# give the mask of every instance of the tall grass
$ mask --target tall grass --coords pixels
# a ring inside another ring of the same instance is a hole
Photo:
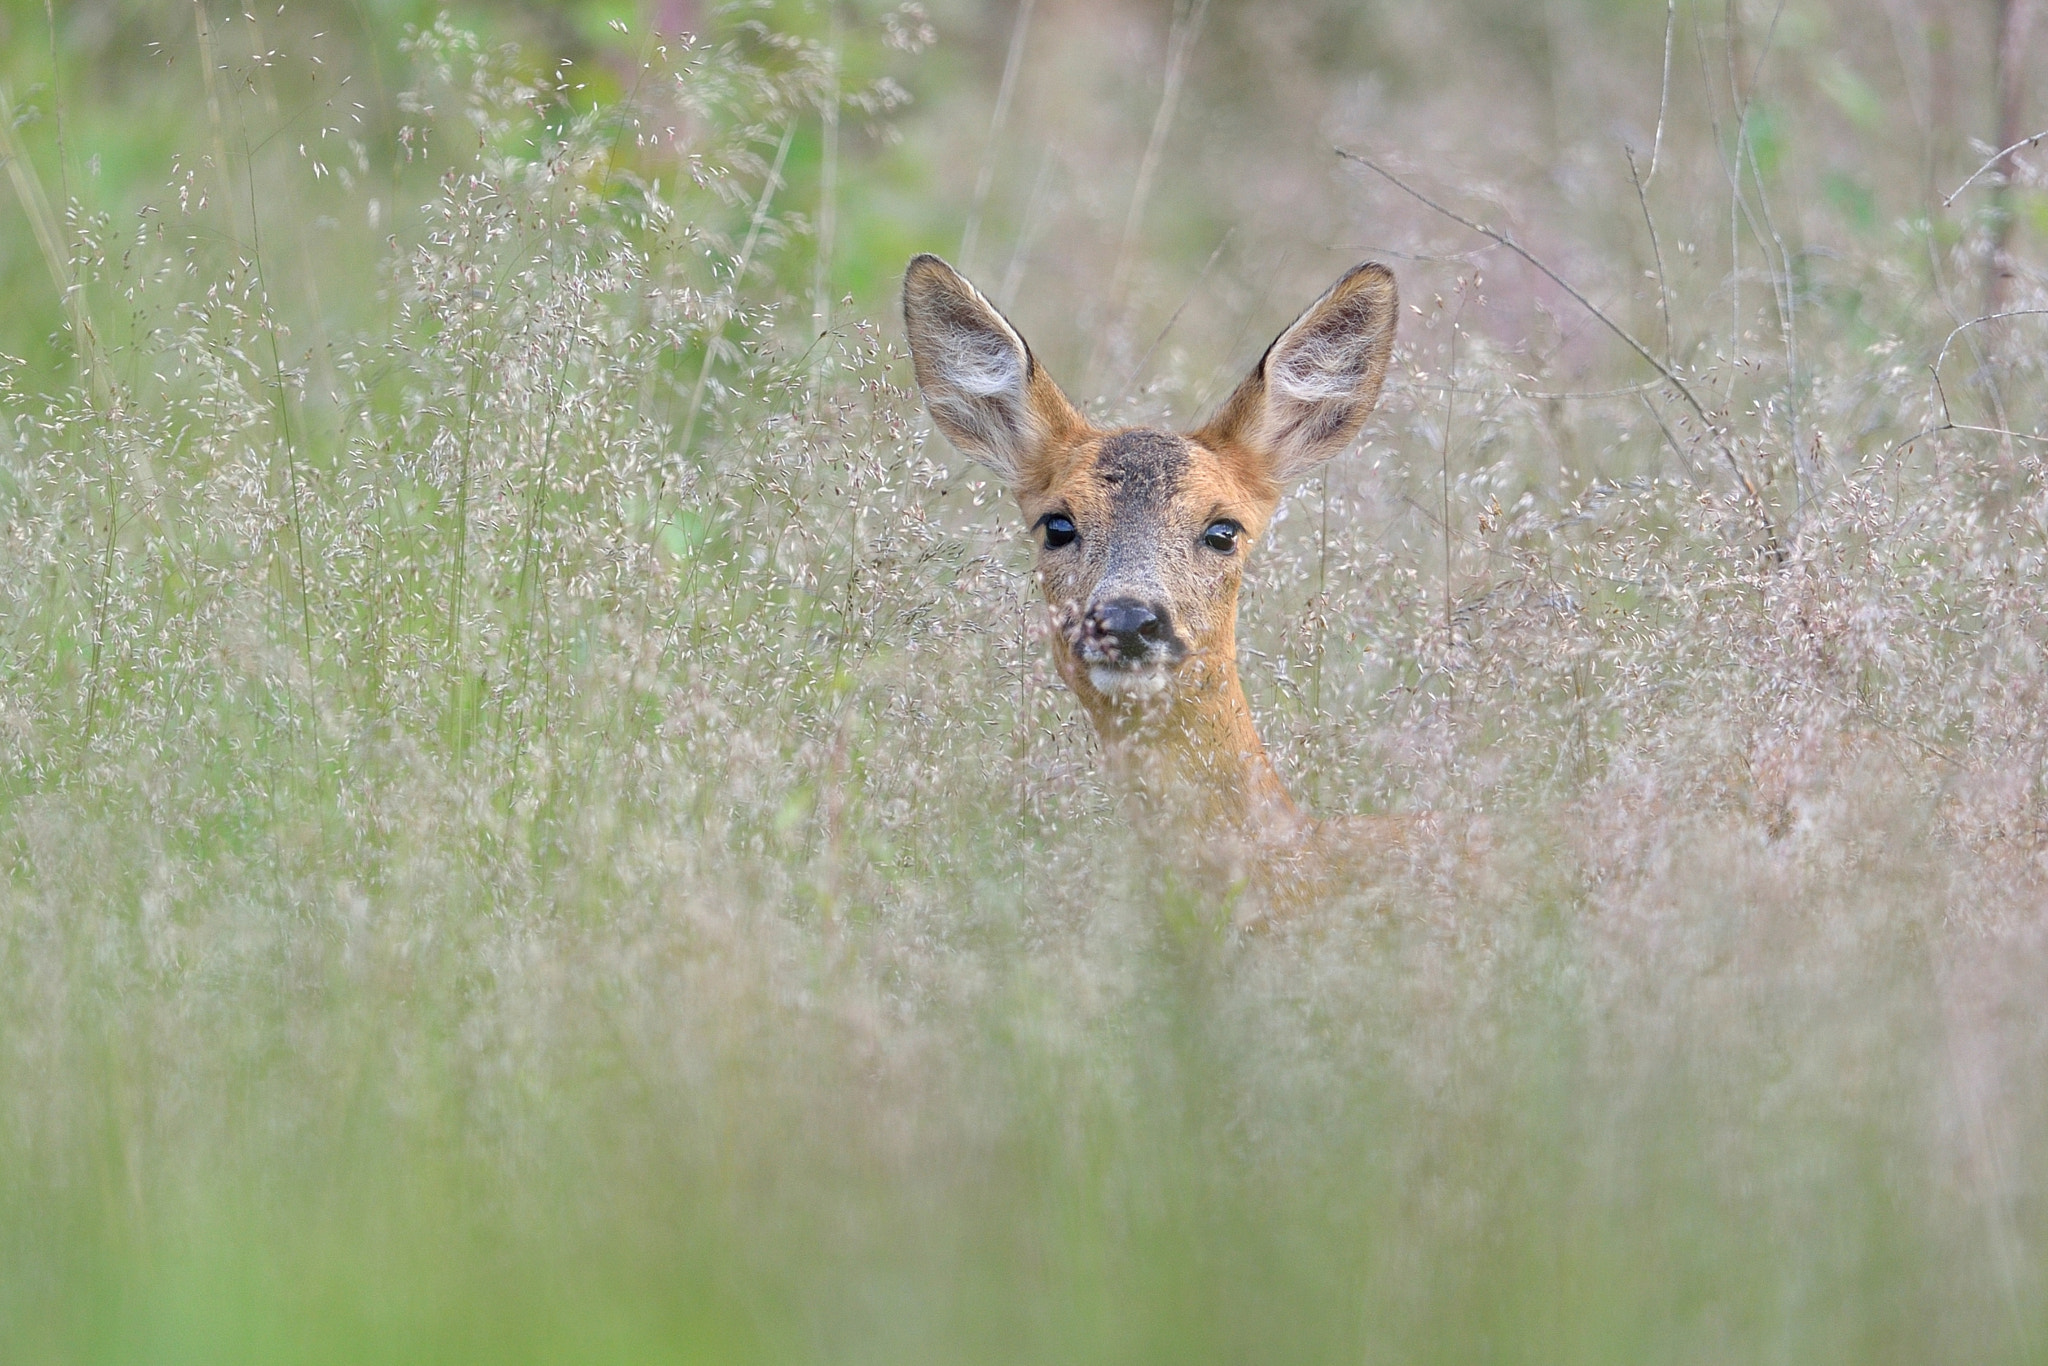
[[[882,299],[849,311],[827,292],[872,219],[821,207],[823,127],[850,196],[904,95],[802,23],[730,14],[694,43],[632,33],[620,98],[445,21],[412,35],[375,145],[327,90],[232,19],[194,39],[196,141],[140,216],[73,205],[59,226],[68,331],[0,378],[0,1355],[15,1361],[2036,1360],[2043,1352],[2045,1071],[2042,375],[2027,316],[1973,323],[1948,281],[1981,276],[1986,220],[1843,233],[1764,166],[1758,107],[1676,105],[1643,197],[1611,167],[1582,237],[1545,223],[1513,231],[1671,370],[1650,374],[1567,297],[1390,186],[1341,170],[1326,211],[1362,203],[1410,235],[1402,354],[1368,446],[1299,490],[1258,556],[1247,603],[1247,682],[1283,766],[1320,810],[1434,808],[1480,825],[1272,933],[1243,939],[1127,837],[1080,720],[1052,677],[1011,510],[927,431]],[[1129,308],[1046,352],[1102,347],[1102,375],[1061,375],[1109,416],[1187,416],[1289,313],[1262,251],[1198,242],[1234,319],[1171,320],[1197,274],[1162,247],[1128,266]],[[1125,272],[1140,213],[1101,204],[1093,286],[1018,300],[1024,330]],[[987,244],[1051,210],[974,191]],[[1467,207],[1490,192],[1423,164],[1424,192]],[[873,41],[922,48],[924,16],[894,10]],[[304,99],[331,149],[270,133]],[[1158,150],[1157,218],[1173,220],[1180,174]],[[1733,40],[1686,17],[1674,50]]]

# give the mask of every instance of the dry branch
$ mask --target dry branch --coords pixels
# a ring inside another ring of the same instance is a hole
[[[2048,128],[2022,139],[1997,152],[1980,166],[1941,202],[1946,209],[1977,180],[1983,176],[2001,161],[2016,152],[2035,147],[2048,138]]]
[[[1558,286],[1649,365],[1677,392],[1699,419],[1745,493],[1764,534],[1766,545],[1774,562],[1783,563],[1787,554],[1774,521],[1758,487],[1742,470],[1731,445],[1723,439],[1721,429],[1682,378],[1667,364],[1549,265],[1506,234],[1471,219],[1434,200],[1372,160],[1338,147],[1337,156],[1367,167],[1428,208],[1509,250]]]

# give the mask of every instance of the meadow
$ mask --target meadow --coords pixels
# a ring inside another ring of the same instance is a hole
[[[761,0],[481,5],[6,0],[0,13],[0,1352],[5,1362],[2018,1362],[2048,1360],[2048,256],[2048,142],[1993,156],[2048,124],[2027,0],[1260,0]],[[897,280],[922,249],[975,277],[1096,421],[1195,426],[1302,306],[1358,259],[1392,265],[1405,303],[1387,395],[1356,447],[1292,491],[1247,577],[1242,673],[1282,773],[1315,811],[1445,814],[1400,866],[1254,934],[1130,835],[1084,720],[1050,668],[1028,542],[1004,494],[930,428],[904,355]]]

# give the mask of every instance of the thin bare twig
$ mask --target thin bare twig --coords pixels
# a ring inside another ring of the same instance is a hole
[[[1787,555],[1760,490],[1741,469],[1732,447],[1719,438],[1720,428],[1684,380],[1668,365],[1550,266],[1506,234],[1475,221],[1435,201],[1372,160],[1337,147],[1337,155],[1368,168],[1437,213],[1489,239],[1524,260],[1570,296],[1651,367],[1681,396],[1716,442],[1733,475],[1751,501],[1752,508],[1763,529],[1772,557],[1782,564]]]
[[[1954,427],[1953,419],[1939,371],[1940,362],[1939,358],[1931,368],[1931,374],[1939,404],[1943,413],[1943,430]]]
[[[1662,379],[1651,379],[1628,385],[1602,390],[1554,391],[1520,390],[1508,385],[1508,393],[1516,398],[1549,402],[1586,401],[1596,399],[1640,395],[1662,384]]]
[[[2014,440],[2037,444],[2048,444],[2048,436],[2038,434],[2018,432],[2009,428],[1960,423],[1950,423],[1947,427],[1951,430],[1998,436],[2007,440]]]
[[[1672,356],[1673,334],[1667,279],[1661,246],[1647,200],[1645,179],[1638,174],[1632,151],[1624,149],[1652,246],[1657,272],[1660,311],[1664,332],[1664,352],[1667,359]],[[1654,154],[1652,172],[1654,175]]]
[[[1932,215],[1924,220],[1925,228],[1919,235],[1929,274],[1943,307],[1959,325],[1957,330],[1974,358],[1976,369],[1973,373],[1978,379],[1998,423],[2002,426],[2009,426],[2004,396],[2000,390],[1995,372],[1989,372],[1990,359],[1979,346],[1977,336],[1956,300],[1958,290],[1949,276],[1947,255],[1935,239]]]
[[[1696,469],[1696,462],[1692,456],[1679,441],[1662,414],[1650,400],[1647,393],[1639,392],[1638,396],[1645,409],[1656,423],[1673,451],[1687,467],[1688,474],[1692,474]]]
[[[2015,317],[2048,315],[2048,309],[2035,308],[2012,310],[1984,314],[1970,319],[1953,329],[1948,335],[1938,353],[1934,366],[1938,383],[1939,368],[1945,359],[1948,349],[1958,335],[1978,325],[1992,321]]]
[[[1948,208],[1972,184],[2004,159],[2016,152],[2036,147],[2048,138],[2048,129],[2044,129],[2001,150],[1988,159],[1951,193],[1942,200],[1942,208]]]
[[[1948,431],[1959,431],[2000,436],[2007,444],[2014,440],[2048,443],[2048,438],[2041,435],[2017,432],[2004,425],[1994,426],[1960,423],[1954,420],[1939,369],[1941,361],[1939,357],[1930,370],[1937,401],[1943,415],[1943,421],[1939,426],[1927,429],[1917,436],[1894,446],[1896,450],[1923,436]],[[2001,314],[1970,320],[1974,322],[1988,321],[1993,316],[2009,316]],[[2048,313],[2048,310],[2024,310],[2030,313]],[[1946,342],[1943,351],[1945,356]]]
[[[2048,309],[2023,309],[2017,310],[1989,312],[1967,320],[1955,327],[1944,341],[1931,368],[1936,391],[1947,428],[1962,430],[1980,430],[2001,436],[2004,442],[2002,449],[2009,462],[2012,456],[2011,441],[2016,440],[2035,440],[2011,429],[2004,404],[1995,384],[1988,381],[1983,385],[1989,396],[1997,426],[1981,429],[1961,427],[1954,422],[1939,372],[1950,346],[1958,336],[1985,322],[2012,317],[2048,314]],[[1987,361],[1972,336],[1967,342],[1981,370]]]
[[[1439,214],[1493,241],[1521,258],[1560,287],[1678,390],[1702,421],[1712,426],[1712,420],[1681,378],[1642,343],[1548,265],[1506,234],[1475,221],[1437,202],[1372,160],[1338,147],[1335,152],[1342,158],[1367,167],[1407,194]]]

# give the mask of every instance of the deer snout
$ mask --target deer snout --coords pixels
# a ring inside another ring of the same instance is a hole
[[[1171,650],[1177,645],[1162,607],[1130,598],[1118,598],[1092,606],[1086,618],[1085,639],[1110,661],[1131,664],[1143,661],[1160,649]]]

